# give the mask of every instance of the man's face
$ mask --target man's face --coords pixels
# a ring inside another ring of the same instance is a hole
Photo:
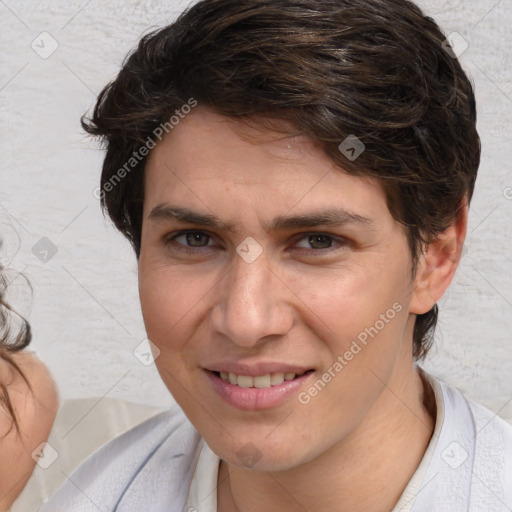
[[[155,362],[165,384],[200,434],[217,454],[232,464],[270,470],[288,469],[317,457],[362,428],[376,410],[386,407],[386,386],[400,379],[411,366],[412,316],[408,314],[411,297],[411,258],[404,230],[390,215],[382,187],[375,180],[347,175],[305,137],[286,137],[249,130],[247,126],[199,107],[186,117],[152,152],[146,167],[144,211],[139,272],[140,299],[148,337],[161,351]]]

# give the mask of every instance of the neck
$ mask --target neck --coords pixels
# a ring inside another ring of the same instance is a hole
[[[218,486],[218,512],[274,512],[285,510],[292,512],[311,510],[318,511],[385,512],[393,508],[422,459],[433,432],[436,414],[432,391],[412,364],[402,374],[396,375],[387,385],[381,396],[358,427],[348,436],[319,457],[308,463],[287,471],[273,473],[253,471],[232,466],[222,461],[219,471]]]

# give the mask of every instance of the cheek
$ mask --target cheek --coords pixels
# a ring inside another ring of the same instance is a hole
[[[202,302],[208,294],[209,286],[205,279],[201,279],[196,275],[187,274],[181,268],[161,265],[147,266],[142,263],[139,268],[139,294],[144,321],[148,336],[161,350],[172,345],[173,341],[180,341],[179,333],[185,331],[191,319],[200,310]]]
[[[309,319],[311,326],[318,334],[323,333],[326,339],[337,340],[345,342],[376,322],[391,309],[389,316],[396,317],[392,304],[399,303],[405,310],[407,295],[407,276],[401,266],[397,265],[393,267],[388,264],[385,271],[374,263],[362,262],[360,264],[337,270],[329,269],[289,276],[289,287],[298,299],[296,304],[303,310],[302,319]]]
[[[382,391],[384,382],[388,381],[395,365],[401,355],[408,315],[407,311],[407,275],[399,265],[389,269],[384,276],[373,270],[345,274],[335,281],[323,292],[310,293],[311,308],[320,313],[320,320],[330,329],[324,339],[329,349],[330,360],[327,367],[323,369],[325,377],[330,380],[326,390],[318,394],[318,410],[337,404],[337,411],[351,411],[354,418],[358,418],[376,399]],[[312,389],[311,394],[317,393]]]
[[[193,367],[189,352],[194,349],[187,344],[193,332],[194,325],[201,310],[201,299],[210,286],[205,288],[205,281],[191,275],[187,277],[187,272],[171,266],[157,263],[152,265],[141,259],[139,266],[139,295],[147,337],[159,348],[159,354],[154,361],[163,381],[173,396],[186,412],[188,412],[187,397],[194,385],[193,378],[190,372]],[[189,389],[188,393],[184,393],[184,388]]]

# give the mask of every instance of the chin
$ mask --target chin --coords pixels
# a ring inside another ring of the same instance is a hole
[[[283,437],[271,441],[263,435],[259,440],[254,437],[244,436],[246,437],[237,439],[229,438],[227,446],[220,446],[216,443],[207,442],[210,447],[221,459],[238,468],[257,471],[274,472],[287,471],[297,467],[314,459],[316,456],[303,441],[297,442],[293,436],[288,436],[288,443]]]

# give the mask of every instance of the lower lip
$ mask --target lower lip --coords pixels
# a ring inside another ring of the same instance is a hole
[[[260,410],[275,407],[281,404],[292,395],[298,394],[299,390],[314,372],[308,372],[301,376],[289,381],[285,381],[281,384],[265,388],[243,388],[224,380],[211,371],[205,370],[206,374],[215,390],[228,404],[242,410]]]

